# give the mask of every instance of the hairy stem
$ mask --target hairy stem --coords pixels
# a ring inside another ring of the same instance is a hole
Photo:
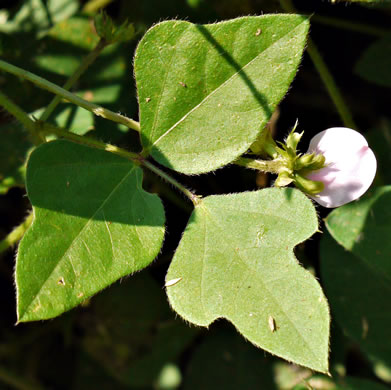
[[[45,122],[37,121],[36,124],[40,133],[49,134],[54,134],[60,137],[80,144],[89,146],[116,154],[127,159],[131,160],[135,162],[140,162],[140,157],[137,153],[133,153],[125,150],[114,145],[108,144],[92,138],[85,136],[81,136],[70,132]]]
[[[68,91],[88,68],[96,59],[102,51],[108,44],[107,41],[101,38],[96,46],[93,51],[90,52],[83,60],[75,71],[63,86],[63,89]],[[62,99],[60,95],[56,95],[47,107],[43,113],[40,118],[42,121],[46,121],[50,116]]]
[[[39,127],[39,131],[46,134],[54,134],[58,136],[69,140],[113,153],[130,160],[145,167],[175,187],[191,200],[194,205],[197,205],[200,201],[200,197],[193,193],[172,177],[148,161],[138,154],[130,152],[116,146],[105,143],[85,136],[81,136],[74,134],[50,124],[40,121],[36,122]]]
[[[30,132],[32,139],[33,143],[37,145],[41,144],[44,140],[39,135],[36,130],[35,123],[21,108],[14,103],[5,95],[0,91],[0,105],[24,125],[25,128]]]
[[[18,226],[11,231],[1,242],[0,240],[0,253],[4,252],[11,247],[15,245],[20,241],[24,234],[30,226],[32,224],[33,218],[33,213],[31,212],[27,218]]]
[[[241,157],[234,161],[234,164],[268,173],[278,174],[283,166],[282,162],[277,159],[273,160],[259,160],[248,158]]]
[[[159,176],[164,180],[171,184],[179,190],[187,197],[191,200],[194,206],[196,206],[200,203],[201,199],[201,198],[186,188],[180,183],[172,177],[167,174],[159,168],[154,165],[148,161],[147,160],[143,160],[142,159],[141,164]]]
[[[136,131],[140,131],[140,125],[138,122],[119,114],[90,102],[89,102],[45,79],[32,73],[0,60],[0,69],[7,72],[30,81],[39,87],[60,96],[65,99],[85,109],[90,111],[96,115],[124,125]]]
[[[307,49],[309,55],[323,82],[343,122],[346,127],[357,129],[359,128],[354,121],[351,113],[334,79],[322,57],[318,49],[310,37],[308,40]],[[280,0],[280,3],[283,9],[287,12],[291,12],[298,13],[291,0]]]

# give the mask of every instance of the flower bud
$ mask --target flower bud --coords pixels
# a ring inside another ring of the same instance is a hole
[[[299,174],[295,174],[294,177],[294,184],[301,190],[311,196],[314,196],[320,193],[324,190],[325,186],[323,182],[311,180],[302,176]]]
[[[266,127],[261,133],[260,135],[257,139],[250,147],[251,151],[256,154],[260,155],[269,156],[275,159],[278,155],[278,150],[277,152],[278,147],[273,139],[269,129]]]
[[[275,186],[279,187],[283,187],[288,185],[293,182],[293,179],[289,173],[285,171],[284,171],[280,173],[279,174],[274,184]]]

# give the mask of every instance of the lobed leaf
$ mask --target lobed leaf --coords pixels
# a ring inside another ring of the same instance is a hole
[[[189,174],[208,172],[229,163],[248,150],[269,120],[275,108],[287,91],[297,70],[305,44],[309,25],[307,17],[283,14],[241,18],[209,25],[197,25],[182,21],[167,21],[156,25],[147,32],[138,46],[135,57],[135,74],[138,90],[142,141],[146,154],[150,154],[160,163],[175,170]]]
[[[174,310],[186,320],[197,325],[207,326],[222,316],[232,322],[240,332],[254,344],[276,355],[318,371],[328,372],[329,313],[327,303],[320,286],[313,276],[298,264],[293,252],[294,246],[310,237],[318,228],[316,212],[310,200],[298,190],[273,188],[259,191],[228,195],[206,197],[194,210],[169,269],[166,281],[181,278],[179,282],[167,287],[168,298]]]
[[[27,167],[27,192],[34,209],[35,220],[21,241],[17,257],[16,272],[18,321],[23,322],[54,317],[73,307],[121,277],[146,267],[155,257],[160,250],[164,233],[164,211],[160,200],[157,196],[145,192],[142,188],[142,170],[130,161],[107,152],[61,140],[43,144],[31,154]]]

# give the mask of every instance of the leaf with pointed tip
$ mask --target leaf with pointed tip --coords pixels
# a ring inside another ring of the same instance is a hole
[[[22,322],[50,318],[70,309],[121,277],[146,267],[160,251],[164,233],[164,212],[160,199],[142,190],[142,170],[130,161],[110,153],[66,141],[60,140],[41,145],[30,156],[27,167],[27,192],[34,209],[34,222],[21,241],[17,257],[16,276],[18,321]]]
[[[146,33],[138,46],[135,57],[135,75],[138,88],[142,142],[146,153],[150,153],[158,162],[172,169],[189,174],[208,172],[231,162],[248,150],[269,120],[275,108],[287,91],[295,75],[305,45],[309,24],[305,16],[284,14],[241,18],[209,25],[197,25],[183,21],[168,21],[157,24]]]
[[[195,208],[169,269],[166,280],[181,278],[179,282],[167,288],[168,298],[174,310],[186,320],[198,325],[207,326],[220,317],[230,320],[244,336],[256,345],[274,354],[301,365],[323,372],[328,372],[329,314],[327,302],[315,277],[299,265],[293,253],[294,246],[305,240],[317,231],[318,223],[314,207],[309,199],[297,189],[272,189],[229,195],[207,197]]]

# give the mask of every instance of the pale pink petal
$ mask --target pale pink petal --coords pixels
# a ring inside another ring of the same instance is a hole
[[[371,149],[369,148],[366,140],[361,134],[354,130],[340,127],[342,128],[331,128],[321,132],[312,139],[307,153],[312,153],[323,154],[326,160],[327,166],[321,170],[315,171],[308,175],[307,178],[317,181],[322,181],[325,185],[325,189],[317,195],[312,197],[315,201],[325,207],[332,208],[337,207],[352,201],[358,198],[365,193],[372,183],[376,173],[377,164],[375,156]]]

